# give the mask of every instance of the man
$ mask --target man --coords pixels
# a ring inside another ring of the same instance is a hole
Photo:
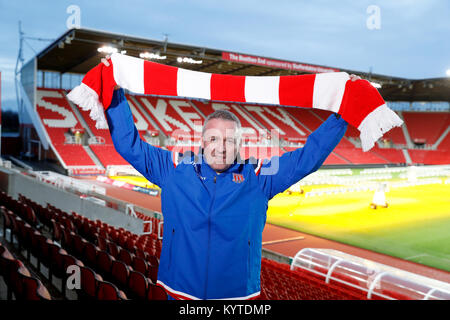
[[[227,111],[217,111],[207,117],[203,128],[200,154],[180,154],[152,146],[141,140],[134,124],[131,112],[122,89],[114,90],[112,102],[106,112],[107,120],[116,150],[147,179],[162,188],[161,199],[164,222],[164,237],[158,273],[158,285],[162,286],[173,299],[253,299],[259,297],[262,242],[262,232],[265,224],[268,200],[319,168],[344,135],[348,124],[336,114],[331,115],[317,130],[310,135],[304,147],[284,154],[280,157],[273,157],[268,161],[242,161],[239,156],[241,144],[239,118]]]

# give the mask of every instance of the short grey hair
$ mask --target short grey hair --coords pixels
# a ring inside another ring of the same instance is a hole
[[[240,136],[241,130],[241,123],[238,117],[230,111],[221,109],[223,110],[217,110],[210,114],[209,114],[205,120],[202,131],[202,135],[204,135],[205,131],[206,124],[207,124],[209,120],[214,119],[220,119],[225,120],[232,121],[236,123],[236,131],[239,136]]]

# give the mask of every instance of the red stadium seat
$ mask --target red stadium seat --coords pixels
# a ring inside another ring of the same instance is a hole
[[[121,289],[125,289],[128,285],[128,281],[130,270],[128,266],[124,263],[121,261],[117,261],[117,260],[112,262],[111,274],[111,278],[112,278],[114,283],[120,287]]]
[[[147,279],[143,274],[137,271],[136,271],[131,270],[129,276],[129,280],[127,292],[128,292],[131,299],[135,299],[144,300],[147,298],[147,294],[149,286]]]
[[[0,208],[3,218],[3,236],[6,241],[7,239],[6,234],[7,234],[6,230],[8,229],[10,232],[10,240],[8,241],[12,242],[12,222],[10,216],[9,210],[6,207],[2,206]]]
[[[81,236],[74,234],[73,237],[73,251],[76,256],[79,257],[83,256],[85,247],[87,243],[88,242],[81,237]]]
[[[97,246],[101,249],[99,250],[107,251],[107,240],[99,235],[100,234],[97,234],[96,238],[96,242]]]
[[[147,299],[150,300],[167,300],[168,298],[166,291],[161,287],[157,285],[153,284],[149,284],[149,287],[147,295]]]
[[[52,229],[52,240],[55,241],[60,242],[62,238],[62,231],[60,226],[59,223],[56,222],[55,219],[51,219]]]
[[[157,281],[158,270],[158,266],[150,265],[147,271],[147,277],[154,283],[158,282]]]
[[[96,273],[88,267],[84,266],[80,267],[81,279],[81,290],[78,291],[78,296],[82,299],[95,300],[97,297],[98,282],[103,280],[101,276]]]
[[[120,252],[117,259],[123,262],[128,265],[132,265],[133,260],[134,256],[135,255],[131,253],[127,250],[122,248],[120,251]]]
[[[159,260],[156,256],[152,255],[148,255],[147,257],[147,261],[153,266],[154,266],[158,267],[159,265]]]
[[[97,300],[127,300],[127,297],[124,292],[120,290],[112,283],[98,280]]]
[[[134,270],[139,272],[146,276],[148,268],[148,263],[142,258],[135,256],[133,259],[132,266]]]
[[[31,301],[36,300],[52,300],[50,294],[46,288],[45,288],[40,280],[26,275],[21,275],[22,292],[22,296],[23,300]]]
[[[97,257],[96,268],[104,277],[109,277],[111,272],[112,264],[113,261],[115,261],[114,257],[113,257],[108,253],[105,251],[100,251],[97,253]]]
[[[108,241],[107,243],[108,253],[114,257],[114,258],[118,259],[120,251],[121,251],[120,247],[118,247],[116,243],[112,241]]]

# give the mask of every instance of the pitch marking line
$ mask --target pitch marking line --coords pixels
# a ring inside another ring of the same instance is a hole
[[[412,256],[405,258],[405,260],[410,260],[420,257],[425,257],[427,256],[435,259],[442,260],[450,261],[449,259],[444,258],[440,257],[436,257],[429,254],[423,253],[424,254],[420,254]]]
[[[263,242],[262,241],[262,245],[266,245],[279,243],[291,241],[300,240],[302,240],[306,238],[302,236],[297,236],[299,237],[288,238],[275,240]]]

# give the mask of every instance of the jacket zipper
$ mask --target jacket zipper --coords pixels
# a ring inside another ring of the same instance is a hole
[[[208,278],[209,277],[208,273],[209,269],[210,249],[211,233],[211,213],[214,201],[215,201],[216,189],[216,177],[215,175],[213,180],[214,184],[214,189],[213,196],[209,210],[208,217],[208,239],[207,252],[206,271],[205,287],[204,294],[204,299],[207,299]]]
[[[248,278],[251,279],[251,252],[252,254],[251,246],[251,242],[252,241],[248,240],[248,257],[247,261],[248,265]]]
[[[170,270],[172,259],[172,252],[174,237],[174,233],[175,231],[173,227],[172,234],[170,245],[169,254],[169,260],[168,267]]]

